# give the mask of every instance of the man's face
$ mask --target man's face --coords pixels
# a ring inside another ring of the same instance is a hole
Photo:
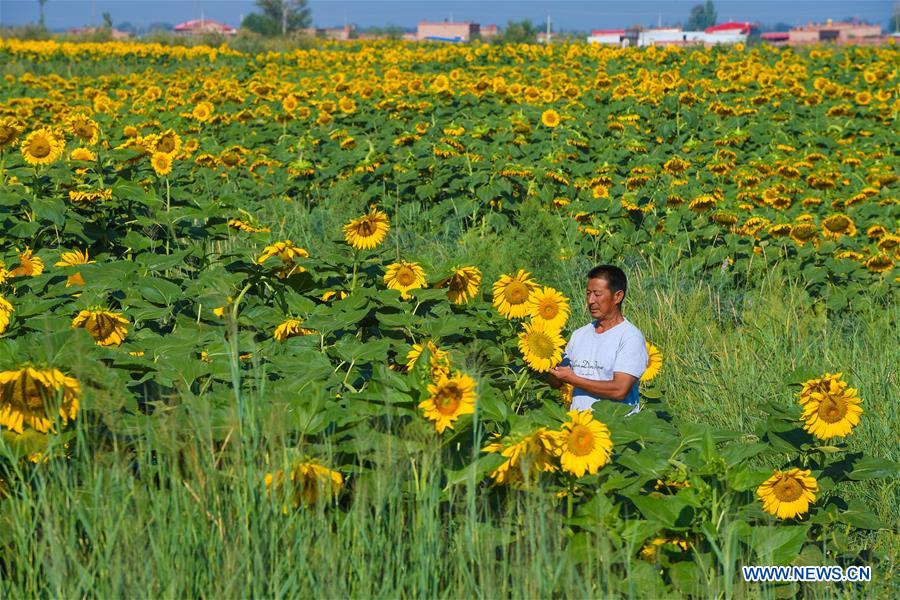
[[[624,292],[620,291],[613,294],[609,288],[608,283],[605,279],[599,278],[593,278],[588,280],[586,296],[587,307],[593,319],[605,319],[615,312],[617,304],[624,297]]]

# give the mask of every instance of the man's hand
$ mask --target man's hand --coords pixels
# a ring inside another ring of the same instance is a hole
[[[572,378],[576,376],[574,372],[569,366],[558,366],[558,367],[550,369],[549,372],[551,379],[551,386],[552,384],[552,378],[556,379],[561,383],[572,383]]]

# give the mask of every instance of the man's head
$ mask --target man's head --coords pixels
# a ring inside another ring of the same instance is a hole
[[[621,304],[626,294],[627,288],[627,279],[625,274],[620,268],[610,265],[600,265],[590,270],[587,275],[587,288],[586,299],[589,312],[594,320],[606,320],[621,310]]]

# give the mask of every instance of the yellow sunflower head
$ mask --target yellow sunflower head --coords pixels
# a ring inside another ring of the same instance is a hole
[[[557,111],[552,109],[548,109],[543,112],[541,116],[541,121],[544,126],[550,128],[555,128],[559,125],[561,120],[560,116]]]
[[[892,258],[885,254],[880,254],[876,255],[873,255],[866,260],[864,264],[870,270],[877,273],[881,273],[889,271],[893,268],[894,263]]]
[[[545,372],[559,364],[562,357],[562,349],[566,341],[561,337],[559,329],[549,328],[543,323],[539,322],[523,323],[523,330],[519,335],[519,348],[528,366],[538,372]]]
[[[407,361],[406,366],[408,371],[412,371],[425,348],[428,348],[429,358],[430,373],[432,380],[436,381],[444,377],[449,376],[450,370],[450,361],[448,352],[440,349],[433,341],[427,340],[426,344],[418,343],[413,344],[406,357]]]
[[[359,250],[375,248],[383,241],[390,227],[387,215],[380,210],[374,209],[370,213],[352,220],[343,226],[346,243],[355,249]]]
[[[476,392],[475,393],[476,382],[469,376],[458,372],[453,377],[442,377],[428,387],[429,397],[417,406],[424,411],[424,417],[433,422],[438,433],[442,433],[448,427],[452,429],[453,425],[460,416],[467,414],[473,414],[475,410]]]
[[[127,335],[129,322],[122,314],[104,309],[81,310],[72,320],[72,329],[82,328],[87,330],[98,346],[107,347],[119,346],[124,340]]]
[[[51,432],[57,414],[64,425],[69,421],[76,418],[79,406],[80,387],[77,380],[64,374],[56,369],[37,369],[30,367],[24,367],[20,369],[0,372],[0,425],[21,434],[26,426],[42,433]]]
[[[294,509],[303,505],[311,506],[321,502],[334,500],[340,492],[343,486],[343,477],[341,473],[314,462],[309,461],[295,464],[288,469],[267,473],[264,480],[267,496],[275,498],[283,503],[283,510],[287,513],[289,500]]]
[[[214,107],[210,102],[202,101],[197,104],[193,109],[191,113],[192,118],[200,122],[206,122],[210,120],[214,111]]]
[[[824,377],[805,381],[797,399],[802,407],[801,418],[804,422],[804,429],[819,439],[829,439],[833,437],[849,435],[854,427],[858,424],[863,410],[859,405],[862,401],[855,388],[849,388],[847,382],[842,380],[842,373],[832,374],[826,373]]]
[[[0,120],[0,148],[14,144],[18,137],[22,132],[23,130],[18,120],[12,117],[2,117]]]
[[[484,447],[483,451],[489,453],[498,453],[507,459],[490,474],[495,485],[507,485],[518,488],[527,486],[537,481],[540,472],[552,472],[558,470],[553,459],[559,454],[558,439],[556,432],[550,431],[545,426],[516,441],[496,441]]]
[[[561,431],[557,433],[560,452],[560,463],[563,470],[580,477],[587,473],[594,474],[609,461],[612,448],[612,443],[609,430],[605,424],[593,418],[592,410],[568,412],[569,422],[563,424]]]
[[[388,288],[399,291],[403,299],[408,299],[412,297],[408,292],[411,290],[421,288],[425,286],[425,273],[420,264],[402,261],[388,265],[384,277],[384,281]]]
[[[663,363],[663,356],[659,349],[649,342],[645,342],[648,354],[648,366],[644,373],[639,380],[642,382],[647,382],[655,378],[660,371]]]
[[[159,176],[164,176],[171,173],[173,164],[172,155],[161,152],[156,152],[152,155],[151,164],[155,172]]]
[[[68,131],[76,138],[87,145],[92,145],[96,144],[99,138],[99,128],[96,122],[91,118],[85,115],[74,115],[67,120]]]
[[[183,144],[180,136],[175,131],[168,129],[155,137],[154,151],[157,153],[161,153],[169,155],[173,157],[181,151]]]
[[[290,318],[282,323],[275,329],[273,337],[278,341],[284,341],[292,337],[316,334],[317,332],[314,330],[302,327],[302,320],[294,318]]]
[[[808,512],[810,504],[815,502],[818,485],[816,479],[810,476],[811,471],[794,468],[784,472],[778,470],[757,489],[757,494],[763,504],[763,510],[768,513],[781,519],[788,519]]]
[[[88,149],[83,147],[79,147],[74,149],[69,155],[69,159],[73,161],[84,161],[86,162],[95,161],[97,157],[96,153]]]
[[[21,152],[26,162],[33,166],[38,166],[50,164],[58,160],[63,154],[65,147],[65,142],[61,135],[48,128],[40,128],[28,134],[21,144]]]
[[[844,235],[853,237],[856,233],[856,228],[854,222],[848,215],[841,213],[837,213],[829,216],[822,223],[822,233],[825,237],[838,240]]]
[[[531,318],[532,323],[542,323],[549,329],[563,330],[570,312],[568,301],[563,294],[550,287],[536,288],[531,294],[528,304],[528,314]]]
[[[520,269],[515,275],[503,274],[493,286],[493,305],[499,311],[501,315],[509,319],[526,317],[529,312],[529,301],[532,293],[538,286],[530,277],[530,273]]]
[[[7,273],[9,277],[34,276],[40,275],[44,270],[44,264],[41,258],[33,255],[31,248],[27,248],[18,254],[19,262],[18,266]]]
[[[445,287],[449,288],[447,294],[450,301],[455,304],[465,304],[476,295],[481,282],[482,276],[481,271],[476,267],[471,266],[452,268],[450,276],[436,283],[434,287]]]

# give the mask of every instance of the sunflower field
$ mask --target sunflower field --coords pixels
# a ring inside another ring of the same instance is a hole
[[[0,41],[0,519],[0,591],[12,596],[474,596],[897,597],[898,494],[897,337],[900,242],[897,144],[899,54],[895,47],[622,49],[583,45],[436,45],[383,42],[332,44],[285,53],[244,54],[233,49],[130,43],[81,44],[7,39]],[[551,388],[546,372],[559,363],[570,332],[590,321],[583,300],[586,272],[600,262],[621,265],[630,278],[624,313],[647,337],[650,365],[640,383],[642,410],[603,400],[590,411],[567,411],[571,390]],[[743,565],[870,565],[872,582],[747,584]]]

